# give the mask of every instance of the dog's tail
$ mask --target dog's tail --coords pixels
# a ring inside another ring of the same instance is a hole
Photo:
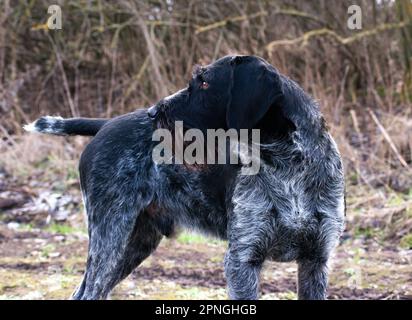
[[[75,135],[92,136],[96,135],[99,130],[110,120],[108,119],[86,118],[73,118],[65,119],[58,117],[45,116],[38,119],[32,123],[28,124],[23,127],[26,131],[33,132],[37,132],[49,134],[60,135]]]

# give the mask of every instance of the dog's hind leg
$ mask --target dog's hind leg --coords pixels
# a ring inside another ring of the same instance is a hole
[[[106,228],[98,226],[89,231],[90,235],[89,252],[87,263],[87,268],[82,283],[72,297],[74,299],[105,299],[113,288],[117,284],[128,275],[155,250],[161,240],[162,236],[145,212],[142,212],[135,221],[129,221],[130,225],[123,225],[116,221],[112,221],[109,225],[105,224]]]

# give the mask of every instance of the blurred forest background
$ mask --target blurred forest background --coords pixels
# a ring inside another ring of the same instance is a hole
[[[121,0],[117,1],[89,0],[60,1],[34,0],[0,0],[0,298],[66,298],[79,280],[84,266],[87,242],[76,168],[79,155],[88,139],[79,137],[63,138],[23,134],[22,125],[44,115],[111,117],[153,104],[159,99],[185,86],[195,64],[206,64],[227,54],[255,54],[263,57],[301,85],[318,100],[344,159],[347,179],[348,226],[337,254],[331,282],[331,298],[412,299],[412,0],[305,1],[301,0]],[[115,291],[113,298],[225,298],[222,264],[224,244],[185,233],[176,239],[166,241],[155,258],[148,261]],[[273,264],[266,269],[262,286],[264,298],[295,298],[294,267]],[[47,7],[58,3],[62,9],[62,30],[47,30]],[[347,25],[349,5],[358,4],[362,10],[362,30],[350,30]]]

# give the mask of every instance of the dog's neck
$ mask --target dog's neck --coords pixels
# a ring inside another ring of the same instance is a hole
[[[318,103],[293,81],[282,75],[284,84],[284,96],[281,108],[285,117],[291,121],[295,125],[296,129],[293,134],[293,138],[296,143],[300,145],[305,154],[316,157],[316,154],[319,154],[318,149],[324,144],[328,137],[327,127],[323,118],[320,112]]]

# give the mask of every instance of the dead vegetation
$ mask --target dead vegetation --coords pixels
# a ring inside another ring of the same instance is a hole
[[[6,0],[1,6],[0,25],[0,70],[1,132],[3,143],[13,144],[11,135],[21,133],[21,124],[43,114],[60,114],[64,116],[111,116],[149,105],[158,99],[184,86],[194,64],[207,63],[223,55],[233,53],[261,55],[300,83],[319,100],[332,131],[336,137],[346,162],[347,171],[356,183],[369,184],[373,187],[387,186],[398,191],[408,192],[411,181],[412,128],[411,115],[412,84],[411,67],[412,4],[408,0],[373,2],[359,1],[363,13],[362,30],[356,31],[347,28],[347,9],[351,1],[341,1],[331,7],[325,0],[314,3],[288,0],[270,1],[213,1],[204,2],[195,0],[161,1],[69,1],[62,3],[63,29],[53,31],[46,28],[48,2],[43,1],[17,2]]]
[[[178,0],[60,1],[63,14],[63,29],[53,31],[46,28],[48,2],[40,0],[28,1],[0,1],[0,246],[2,253],[24,232],[32,232],[46,239],[53,235],[80,233],[84,228],[79,214],[82,210],[77,181],[77,160],[87,138],[57,138],[22,134],[21,125],[45,114],[68,116],[115,116],[150,104],[185,85],[194,64],[208,63],[221,56],[236,53],[261,55],[298,82],[318,100],[344,159],[347,179],[348,226],[339,263],[344,266],[335,283],[356,276],[359,269],[366,267],[368,254],[377,271],[364,281],[392,287],[387,280],[379,282],[379,252],[386,252],[394,264],[387,270],[404,270],[406,261],[398,264],[399,253],[412,248],[412,4],[410,0],[384,1],[357,0],[363,11],[362,30],[348,30],[347,25],[347,8],[354,1],[300,1],[296,0],[220,1]],[[398,298],[407,296],[410,288],[399,290],[402,281],[407,282],[406,272],[397,280],[385,273],[399,288],[388,290],[337,292],[336,297]],[[16,290],[4,288],[8,266],[20,259],[8,251],[0,261],[1,297],[13,291],[17,297],[27,293],[17,284]],[[37,260],[25,247],[21,255],[33,258],[29,264]],[[342,252],[353,247],[357,248],[350,258]],[[280,295],[291,296],[289,282]],[[194,290],[193,296],[203,296],[204,292]],[[26,246],[27,242],[16,240],[16,245]],[[73,241],[83,243],[84,239],[74,236]],[[55,248],[39,256],[59,251]],[[216,291],[215,297],[222,297],[222,291]],[[66,275],[73,281],[73,275],[68,271]],[[142,297],[140,290],[134,297]],[[56,199],[49,203],[44,198]],[[349,271],[351,263],[356,267]]]

